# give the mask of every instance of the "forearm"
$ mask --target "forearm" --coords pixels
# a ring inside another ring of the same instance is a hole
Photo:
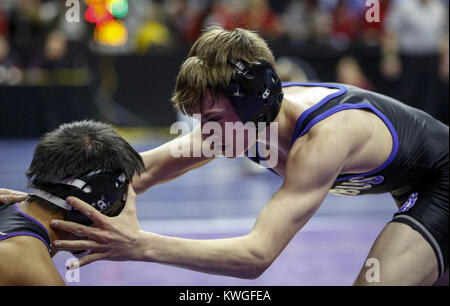
[[[170,156],[167,152],[155,151],[151,150],[146,152],[140,153],[144,160],[145,170],[140,176],[136,176],[133,180],[133,187],[136,193],[141,194],[151,187],[160,184],[168,182],[184,174],[189,171],[199,167],[209,162],[209,159],[194,157],[181,157],[177,158]]]
[[[136,176],[133,181],[133,187],[138,195],[152,186],[167,182],[176,178],[191,170],[199,167],[207,163],[213,159],[202,156],[201,151],[201,147],[202,143],[199,129],[198,128],[183,137],[179,137],[154,149],[141,153],[145,167],[145,171],[140,176]],[[177,151],[181,148],[186,148],[187,152],[180,156]]]
[[[254,242],[249,235],[233,238],[210,240],[197,240],[168,237],[142,231],[138,243],[139,256],[135,259],[142,261],[153,262],[170,265],[205,273],[222,275],[249,279],[257,278],[267,267],[267,261],[263,253],[259,251]]]

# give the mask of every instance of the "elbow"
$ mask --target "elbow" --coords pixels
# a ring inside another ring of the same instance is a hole
[[[144,187],[141,180],[140,180],[139,176],[137,179],[135,178],[132,183],[133,189],[137,195],[141,194],[147,190],[148,189]]]
[[[151,187],[152,187],[154,183],[153,182],[152,177],[153,179],[153,173],[148,169],[147,168],[144,172],[139,175],[135,175],[132,182],[133,188],[136,194],[138,195],[143,193]]]
[[[241,277],[242,279],[253,280],[258,279],[265,271],[268,267],[259,267],[255,269],[253,269],[250,271],[246,271]]]
[[[271,264],[261,264],[254,266],[250,269],[247,269],[241,276],[241,278],[250,280],[254,280],[260,277],[267,269],[270,265]]]
[[[269,268],[274,260],[274,258],[268,254],[258,253],[253,253],[250,261],[243,270],[240,277],[244,279],[246,279],[253,280],[258,278]]]

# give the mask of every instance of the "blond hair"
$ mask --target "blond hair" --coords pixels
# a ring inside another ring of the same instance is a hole
[[[239,28],[234,29],[229,31],[217,26],[207,28],[192,46],[187,58],[182,65],[177,77],[175,91],[171,100],[176,108],[186,115],[192,115],[195,109],[199,107],[205,91],[210,90],[213,92],[225,92],[227,88],[233,72],[233,66],[228,62],[232,61],[241,60],[248,64],[255,61],[267,61],[274,67],[275,63],[274,56],[264,40],[254,32]]]

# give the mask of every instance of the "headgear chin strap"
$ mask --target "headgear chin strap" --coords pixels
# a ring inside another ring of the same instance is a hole
[[[65,200],[68,196],[73,196],[80,199],[89,204],[97,210],[108,216],[117,216],[122,210],[125,204],[128,187],[128,182],[126,179],[125,174],[120,172],[116,173],[104,170],[96,170],[74,179],[66,179],[59,181],[52,181],[48,183],[59,185],[63,185],[67,186],[67,191],[62,198],[59,197],[40,189],[35,189],[34,195],[47,201],[65,210],[65,220],[87,225],[91,225],[92,221],[77,210],[68,204]]]
[[[283,97],[281,82],[279,78],[269,63],[264,61],[258,62],[254,62],[249,66],[242,61],[228,61],[235,69],[231,78],[228,89],[231,104],[244,124],[250,121],[257,125],[259,121],[268,124],[275,119],[279,111]]]

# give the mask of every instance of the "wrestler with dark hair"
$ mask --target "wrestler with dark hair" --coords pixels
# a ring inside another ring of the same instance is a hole
[[[0,285],[55,285],[64,284],[51,259],[58,251],[53,245],[53,240],[80,238],[67,232],[51,229],[50,222],[55,219],[69,220],[84,224],[89,224],[78,211],[73,210],[65,201],[67,197],[75,195],[88,201],[98,211],[109,216],[117,216],[125,207],[125,198],[134,200],[134,191],[128,186],[134,175],[141,173],[144,169],[142,158],[134,149],[109,126],[103,123],[91,121],[83,121],[62,125],[57,129],[44,135],[36,147],[32,161],[27,173],[29,185],[35,192],[26,197],[23,202],[0,206],[0,278]]]

